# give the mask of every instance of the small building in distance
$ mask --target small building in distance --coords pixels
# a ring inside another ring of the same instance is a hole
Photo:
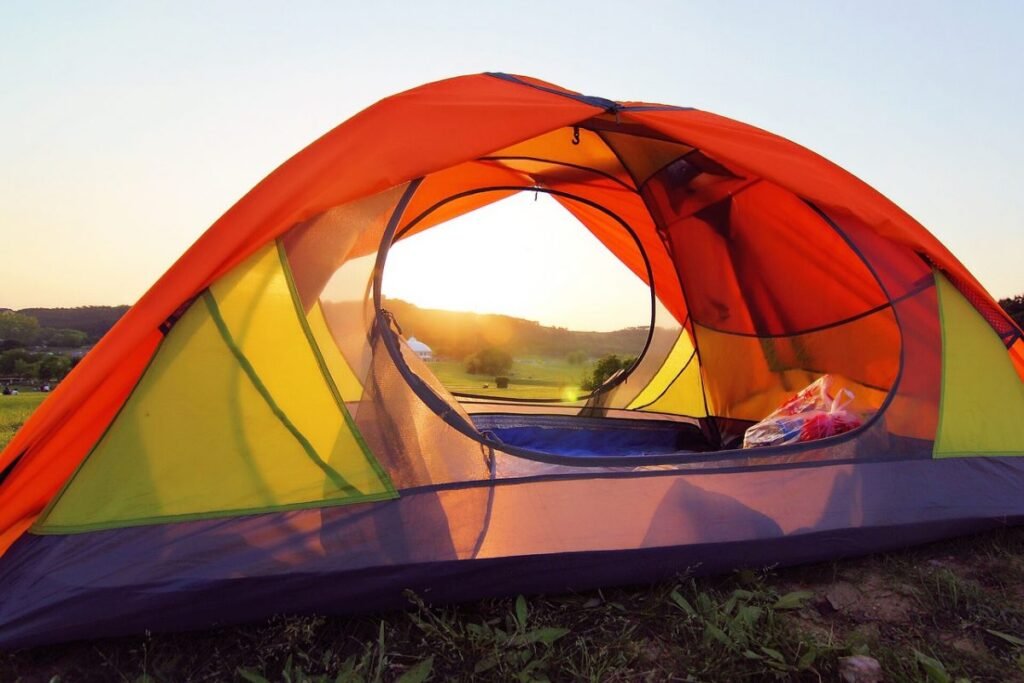
[[[417,339],[413,336],[408,339],[407,343],[410,348],[421,360],[428,361],[433,360],[433,354],[432,350],[428,345]]]

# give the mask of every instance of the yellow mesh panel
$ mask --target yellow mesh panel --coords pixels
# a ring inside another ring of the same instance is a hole
[[[361,494],[383,493],[387,488],[350,427],[311,346],[311,335],[307,335],[298,316],[294,294],[283,268],[277,245],[272,243],[250,258],[248,262],[213,285],[211,290],[230,335],[275,401],[324,460]]]
[[[942,392],[939,427],[934,449],[934,457],[990,456],[995,455],[1024,455],[1024,384],[1016,373],[1006,348],[994,330],[949,281],[937,274],[936,278],[942,322],[943,364]]]
[[[697,417],[703,417],[707,414],[704,401],[700,367],[695,358],[677,377],[660,397],[641,410],[647,411],[676,414]]]
[[[702,385],[701,386],[699,361],[694,354],[694,348],[686,330],[681,330],[676,342],[661,368],[657,372],[649,383],[631,403],[628,408],[650,411],[669,413],[699,417],[706,416]]]
[[[351,367],[338,348],[327,324],[320,301],[318,299],[306,316],[314,340],[322,354],[330,374],[334,381],[344,401],[349,402],[356,402],[362,399],[363,387]]]
[[[368,455],[350,427],[323,374],[299,318],[273,244],[242,265],[194,303],[172,329],[118,417],[34,530],[43,533],[59,533],[289,508],[374,500],[396,496],[388,478]]]

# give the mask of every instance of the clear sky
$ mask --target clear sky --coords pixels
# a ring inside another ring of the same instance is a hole
[[[772,130],[818,151],[874,185],[914,215],[950,246],[996,297],[1024,292],[1024,116],[1024,3],[1016,2],[539,2],[299,2],[6,2],[0,5],[0,307],[131,303],[232,203],[287,157],[350,115],[389,94],[441,77],[491,70],[530,74],[592,95],[696,106]]]

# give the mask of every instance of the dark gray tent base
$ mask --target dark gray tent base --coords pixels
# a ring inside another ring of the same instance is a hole
[[[484,559],[456,559],[486,536],[485,528],[506,533],[516,521],[490,514],[490,486],[435,492],[413,492],[391,502],[129,528],[61,536],[26,535],[13,546],[0,578],[0,648],[9,649],[70,640],[212,627],[262,619],[277,613],[339,615],[407,607],[404,589],[411,589],[433,604],[457,602],[492,596],[585,590],[601,586],[648,583],[689,570],[706,575],[738,568],[789,565],[873,553],[1024,522],[1024,498],[1020,497],[1022,465],[1018,459],[974,458],[839,465],[709,476],[750,479],[748,492],[803,484],[805,477],[831,475],[836,482],[814,525],[783,534],[775,522],[800,503],[790,495],[768,496],[772,510],[753,511],[730,496],[710,494],[696,486],[704,475],[665,472],[658,511],[667,521],[652,525],[636,549],[515,554]],[[580,479],[511,484],[544,510],[546,495],[572,497],[574,486],[615,486],[627,503],[659,477],[626,477],[613,480]],[[438,495],[456,507],[477,506],[481,514],[469,526],[446,519]],[[579,521],[576,505],[553,514]],[[698,541],[679,544],[664,541],[687,533]],[[727,530],[734,538],[718,541],[712,536]],[[697,524],[680,524],[675,512]],[[603,500],[601,508],[614,508],[614,501]]]
[[[65,607],[64,618],[56,618],[46,633],[28,633],[14,625],[5,630],[3,648],[12,649],[47,643],[129,635],[144,632],[171,632],[230,625],[263,619],[280,609],[292,614],[343,616],[409,607],[404,591],[410,588],[428,603],[445,604],[518,594],[560,593],[612,586],[642,584],[670,578],[688,570],[695,575],[715,574],[738,568],[801,564],[889,550],[1018,523],[1024,518],[1003,521],[977,520],[819,533],[794,538],[621,551],[587,552],[550,555],[428,563],[327,574],[292,574],[284,576],[219,580],[188,589],[159,585],[89,590]]]

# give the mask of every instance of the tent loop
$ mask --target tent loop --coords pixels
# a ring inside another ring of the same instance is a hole
[[[572,144],[575,145],[580,145],[580,127],[577,125],[573,127],[573,131]]]
[[[394,329],[400,336],[404,336],[404,334],[401,327],[393,313],[386,309],[381,308],[381,312],[389,327]]]

